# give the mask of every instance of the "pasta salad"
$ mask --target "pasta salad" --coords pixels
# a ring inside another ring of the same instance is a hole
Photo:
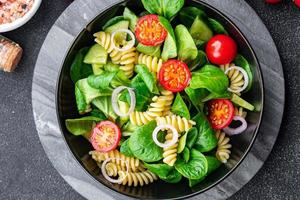
[[[191,188],[202,181],[210,174],[230,159],[231,149],[230,138],[243,133],[247,128],[247,112],[256,110],[254,106],[242,98],[243,94],[250,90],[253,82],[253,75],[249,63],[242,55],[238,54],[237,44],[220,22],[210,17],[202,10],[196,7],[184,7],[184,0],[163,1],[159,0],[152,1],[142,0],[145,11],[141,13],[135,13],[126,6],[122,15],[116,16],[109,20],[101,27],[99,32],[94,33],[95,44],[79,50],[70,68],[70,76],[75,86],[75,93],[77,108],[82,117],[75,119],[68,119],[64,122],[69,132],[77,136],[83,136],[89,141],[93,150],[88,152],[101,169],[102,174],[110,183],[132,186],[143,186],[151,183],[159,179],[169,183],[178,183],[184,178],[188,179]]]

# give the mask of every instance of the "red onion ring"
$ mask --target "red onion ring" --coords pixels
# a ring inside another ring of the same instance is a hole
[[[135,42],[135,38],[133,33],[130,30],[126,29],[122,29],[118,30],[112,33],[111,39],[111,43],[114,49],[116,49],[118,51],[126,51],[130,49],[134,46]],[[121,48],[120,48],[116,46],[114,38],[115,38],[116,33],[119,33],[122,32],[126,33],[130,35],[131,39],[125,47]]]
[[[112,106],[114,111],[118,116],[123,117],[129,116],[134,110],[135,109],[136,101],[135,92],[134,94],[134,89],[129,87],[124,86],[120,86],[115,89],[114,90],[112,94]],[[124,114],[124,113],[121,112],[118,106],[118,96],[124,89],[127,89],[129,93],[130,97],[131,104],[128,112]]]
[[[238,128],[233,128],[229,127],[229,126],[223,129],[223,130],[226,134],[230,136],[235,135],[236,135],[240,134],[246,130],[248,125],[247,124],[246,120],[242,117],[238,116],[234,116],[233,120],[236,121],[240,121],[242,123],[241,126],[237,127]]]

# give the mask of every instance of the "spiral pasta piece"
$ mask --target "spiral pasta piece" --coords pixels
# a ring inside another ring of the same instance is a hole
[[[235,107],[235,116],[239,116],[243,118],[246,118],[247,114],[247,112],[242,108],[244,107],[238,107],[240,108]]]
[[[158,58],[154,56],[152,56],[146,55],[142,53],[137,57],[136,64],[143,64],[147,66],[149,70],[150,71],[156,73],[158,73],[163,63],[162,59]]]
[[[192,126],[196,124],[195,122],[191,120],[187,120],[186,118],[175,115],[171,115],[169,116],[161,117],[157,117],[156,119],[157,125],[170,125],[174,126],[174,128],[179,132],[177,133],[187,132]]]
[[[216,137],[218,141],[218,145],[216,153],[216,157],[219,161],[223,163],[227,163],[227,162],[230,157],[231,151],[229,149],[233,146],[229,143],[230,141],[231,140],[227,137],[226,137],[225,133],[224,133],[219,130],[216,133]]]
[[[241,89],[244,86],[245,82],[244,77],[242,73],[236,69],[231,69],[227,74],[228,77],[230,81],[230,84],[229,88],[234,91]],[[225,71],[229,68],[235,66],[235,64],[234,63],[230,63],[232,64],[220,65],[220,68],[224,71]],[[236,94],[240,95],[240,93],[238,93]]]
[[[163,151],[163,162],[169,165],[170,166],[174,166],[175,163],[177,159],[178,141],[177,143],[167,148],[164,148]],[[173,135],[172,131],[167,130],[167,136],[166,134],[165,138],[166,142],[171,141],[173,137]]]
[[[152,98],[152,102],[146,112],[143,112],[135,111],[130,114],[130,121],[133,125],[137,125],[140,126],[146,124],[151,121],[155,119],[157,117],[165,116],[169,114],[170,112],[171,106],[173,102],[174,96],[172,92],[165,90],[163,90],[160,96],[155,96]]]
[[[113,177],[117,176],[118,174],[118,168],[117,164],[110,162],[106,164],[105,169],[108,176]]]
[[[126,173],[126,171],[118,171],[119,179],[120,179],[124,180],[120,183],[123,185],[134,186],[134,187],[147,185],[153,182],[158,179],[157,175],[156,175],[148,170],[147,171],[139,172],[132,172]]]
[[[120,69],[124,71],[125,75],[129,77],[129,78],[133,76],[134,69],[135,63],[137,59],[137,53],[135,47],[133,47],[125,51],[121,52],[115,49],[111,42],[111,35],[108,33],[102,31],[94,34],[95,40],[95,41],[103,47],[109,54],[111,59],[114,64],[119,64],[121,65]]]
[[[117,150],[115,150],[108,152],[104,153],[96,151],[92,151],[89,153],[95,161],[100,163],[104,161],[109,158],[113,159],[111,161],[112,163],[116,163],[118,168],[118,172],[120,170],[126,171],[126,162],[128,162],[129,167],[129,171],[135,172],[140,171],[143,166],[139,159],[131,157],[128,157],[121,153]],[[117,159],[114,159],[115,158]]]

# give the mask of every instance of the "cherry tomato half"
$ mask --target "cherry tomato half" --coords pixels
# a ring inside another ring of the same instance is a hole
[[[178,60],[172,59],[164,63],[163,64],[159,72],[158,76],[160,84],[167,90],[174,92],[179,92],[185,89],[188,85],[191,79],[191,73],[187,65],[183,62]]]
[[[208,42],[206,48],[206,53],[208,58],[211,63],[219,65],[227,64],[232,62],[236,56],[237,52],[237,46],[234,40],[230,37],[226,35],[220,34],[211,38]]]
[[[92,145],[93,146],[95,150],[102,152],[108,152],[116,148],[118,145],[121,138],[121,132],[118,126],[112,122],[110,121],[102,121],[95,126],[92,132],[91,139],[90,138]]]
[[[158,16],[153,14],[149,14],[151,15],[146,15],[140,18],[137,23],[135,30],[135,34],[138,41],[144,45],[149,46],[156,46],[163,43],[166,38],[167,34],[167,32],[163,26],[159,21]]]
[[[213,128],[214,129],[218,130],[222,129],[226,127],[232,122],[234,115],[234,107],[232,103],[232,102],[226,99],[215,99],[217,100],[213,100],[208,103],[208,118]]]

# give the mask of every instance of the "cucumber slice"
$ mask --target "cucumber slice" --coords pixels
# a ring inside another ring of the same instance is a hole
[[[110,26],[103,30],[106,32],[111,34],[116,31],[122,29],[128,29],[129,27],[129,21],[125,20],[121,20],[123,21],[120,21]]]
[[[252,111],[256,108],[251,104],[249,103],[237,95],[235,94],[233,94],[231,100],[234,104],[235,104],[251,111]]]
[[[93,74],[95,75],[99,75],[103,73],[104,72],[103,67],[105,65],[101,64],[92,64]]]
[[[134,32],[135,30],[136,25],[138,20],[138,18],[131,10],[126,7],[124,10],[123,14],[124,18],[124,19],[129,20],[129,26],[130,30]]]
[[[96,64],[100,65],[102,64],[106,64],[108,55],[104,48],[100,45],[98,44],[94,44],[89,50],[85,57],[83,62],[87,64]]]
[[[200,44],[204,42],[206,42],[213,36],[213,32],[212,31],[204,21],[202,20],[197,16],[194,21],[189,31],[194,40],[196,44],[196,45]]]

